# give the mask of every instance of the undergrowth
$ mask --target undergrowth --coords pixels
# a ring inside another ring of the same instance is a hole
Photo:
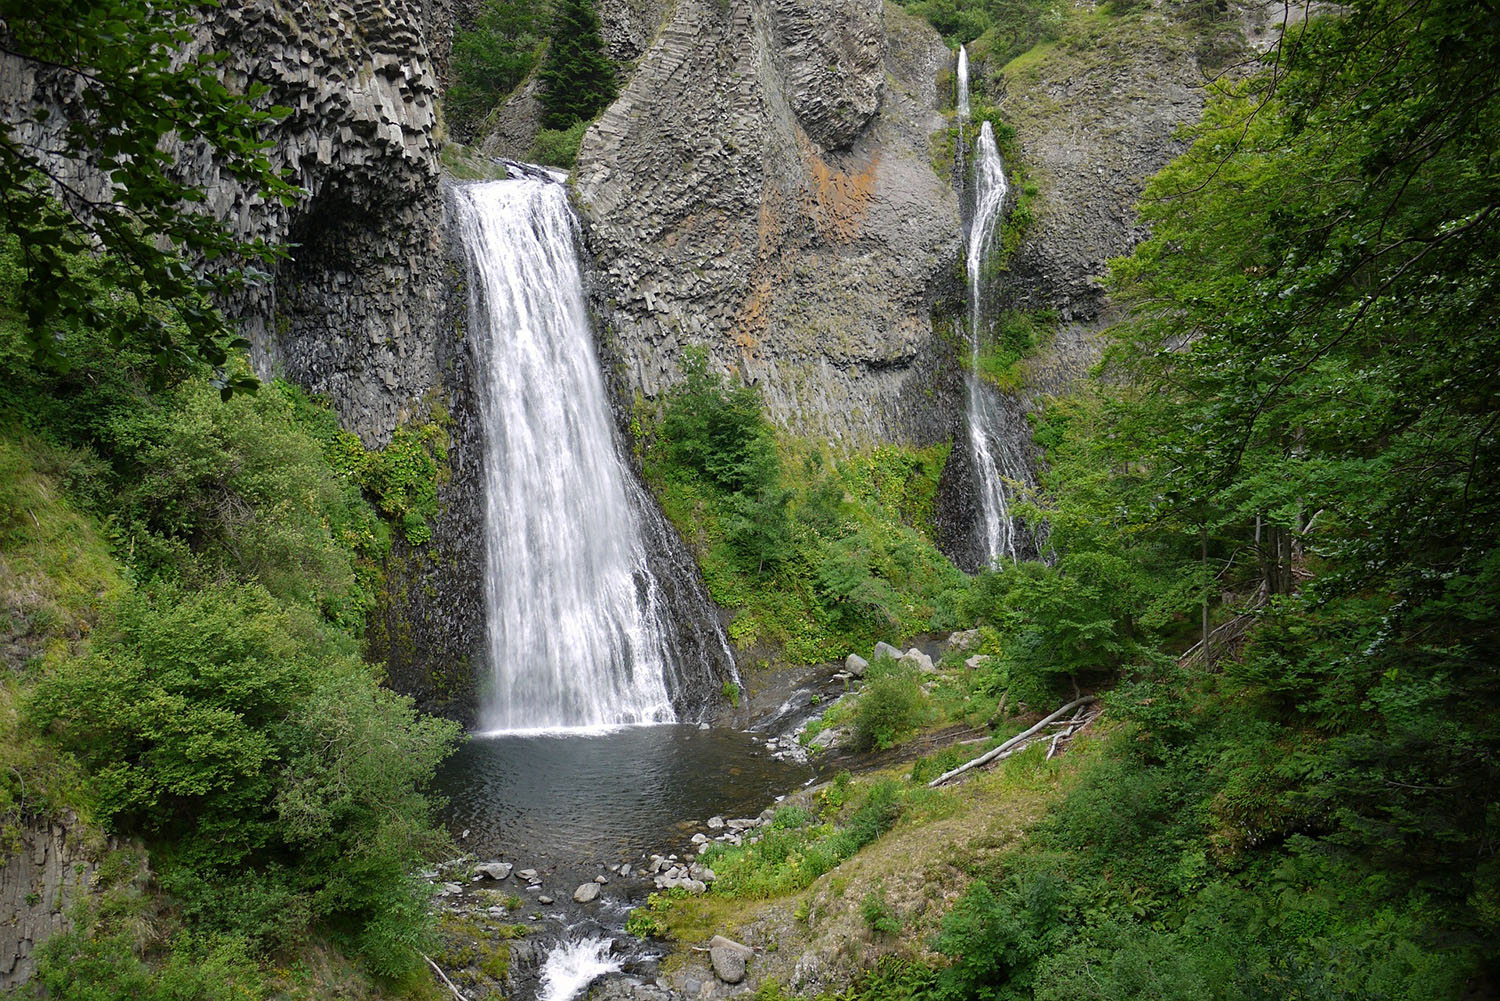
[[[702,352],[687,352],[683,380],[654,411],[640,404],[633,425],[645,472],[669,518],[695,549],[710,593],[719,605],[734,611],[729,633],[740,649],[798,664],[840,659],[849,652],[921,632],[953,628],[968,581],[930,542],[938,478],[946,458],[946,445],[920,451],[889,445],[842,457],[772,430],[756,390],[709,373]]]

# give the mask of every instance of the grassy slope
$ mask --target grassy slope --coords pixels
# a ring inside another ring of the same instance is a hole
[[[902,783],[907,805],[902,817],[891,831],[803,890],[764,901],[724,899],[713,895],[675,900],[665,922],[679,946],[702,946],[715,934],[729,935],[757,949],[747,987],[773,983],[805,993],[841,988],[885,955],[940,962],[930,947],[942,919],[988,861],[1017,847],[1027,831],[1074,783],[1096,754],[1097,743],[1082,737],[1071,753],[1046,762],[1041,745],[943,789],[931,790],[909,781],[910,765],[897,766],[859,777],[857,787],[892,778]],[[883,933],[871,930],[862,908],[873,893],[900,922],[900,931]],[[668,965],[671,971],[709,976],[705,955],[680,947]],[[807,790],[787,799],[786,804],[811,803],[818,790]]]

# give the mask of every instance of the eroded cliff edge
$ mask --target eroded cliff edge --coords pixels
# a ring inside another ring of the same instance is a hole
[[[596,263],[596,302],[627,390],[654,397],[676,381],[682,348],[704,345],[714,365],[759,386],[776,421],[794,432],[837,440],[845,447],[890,440],[928,443],[949,437],[957,408],[950,350],[933,336],[933,303],[950,292],[958,247],[958,200],[930,164],[929,137],[943,126],[938,78],[950,54],[930,26],[879,0],[684,0],[676,5],[620,95],[585,137],[573,179]]]

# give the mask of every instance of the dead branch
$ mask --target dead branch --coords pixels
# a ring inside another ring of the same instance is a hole
[[[943,774],[929,782],[928,786],[934,788],[964,772],[998,759],[1022,742],[1040,732],[1052,723],[1068,713],[1097,701],[1096,696],[1083,696],[1061,707],[1027,730],[1011,738],[997,747]]]
[[[453,983],[431,957],[423,953],[423,957],[433,969],[441,980],[459,1001],[470,1001]]]

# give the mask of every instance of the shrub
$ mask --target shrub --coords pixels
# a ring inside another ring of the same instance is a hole
[[[540,129],[534,140],[530,155],[531,159],[541,164],[570,170],[575,164],[583,136],[591,122],[587,120],[581,120],[564,129]]]
[[[156,846],[160,878],[202,928],[232,932],[265,949],[289,944],[319,920],[384,974],[413,962],[426,923],[425,896],[410,877],[441,838],[428,824],[429,805],[421,790],[457,735],[456,724],[416,715],[409,699],[378,687],[372,668],[357,660],[354,642],[304,609],[281,604],[259,585],[239,585],[190,593],[168,585],[127,599],[92,654],[44,677],[26,704],[30,721],[90,769],[94,812],[119,834],[148,837]]]
[[[869,671],[864,692],[859,697],[853,719],[853,745],[860,750],[887,749],[906,733],[920,726],[926,719],[929,701],[921,688],[915,670],[895,664],[876,663]]]
[[[902,924],[895,912],[886,901],[883,891],[877,887],[866,894],[861,903],[860,912],[866,926],[874,935],[895,934],[901,930]]]

